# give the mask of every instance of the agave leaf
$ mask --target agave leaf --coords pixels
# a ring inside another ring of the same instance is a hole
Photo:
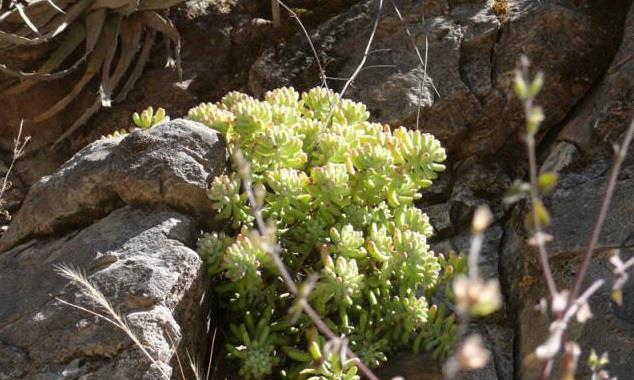
[[[73,88],[72,91],[45,112],[35,117],[33,121],[37,123],[47,119],[53,116],[65,108],[71,102],[76,98],[86,85],[99,71],[110,50],[116,47],[115,42],[118,36],[122,20],[119,15],[111,15],[108,19],[103,29],[95,50],[91,55],[86,68],[84,75]]]
[[[171,40],[175,45],[176,65],[179,78],[182,78],[181,59],[180,55],[181,43],[180,35],[172,23],[168,19],[164,18],[156,12],[152,11],[145,11],[140,13],[143,22],[151,28],[161,33]]]
[[[107,83],[102,83],[102,91],[111,93],[112,89],[116,88],[130,66],[134,58],[140,47],[140,40],[143,29],[141,24],[134,16],[122,22],[121,28],[121,51],[117,65],[111,78],[109,78]],[[53,149],[61,142],[83,125],[101,108],[102,101],[99,97],[63,134],[59,136],[50,149]],[[154,37],[153,32],[148,32],[145,39],[144,47],[139,63],[145,54],[148,59]],[[133,84],[126,83],[129,87],[128,91],[132,88]],[[142,66],[139,70],[142,72]],[[134,72],[138,71],[136,67]]]
[[[112,75],[108,75],[102,79],[101,91],[102,95],[109,99],[112,95],[114,89],[121,80],[130,66],[134,58],[140,47],[140,40],[143,29],[142,25],[138,19],[134,17],[124,20],[121,29],[120,37],[121,39],[121,51],[117,65]]]
[[[151,51],[155,38],[155,32],[152,30],[148,30],[145,35],[144,44],[137,62],[133,70],[128,79],[124,85],[116,99],[117,103],[125,99],[134,86],[134,85],[141,75],[150,56]]]
[[[51,8],[50,0],[39,0],[28,3],[30,4],[24,9],[29,18],[39,25],[44,25],[49,21],[50,21],[55,14],[50,12]],[[22,24],[22,19],[17,9],[14,8],[0,16],[0,23],[5,22],[15,24]],[[57,9],[66,8],[68,5],[77,0],[57,0]]]
[[[110,18],[115,18],[114,22],[118,25],[116,33],[112,41],[112,46],[108,49],[106,53],[101,71],[102,75],[102,83],[100,87],[100,97],[102,106],[107,107],[111,107],[111,100],[109,95],[104,90],[104,84],[108,84],[110,76],[112,62],[118,46],[119,40],[119,35],[122,22],[122,14],[115,14]]]
[[[54,9],[60,13],[65,14],[65,11],[58,6],[53,0],[46,0],[47,3]]]
[[[38,69],[37,74],[47,74],[56,69],[72,54],[85,38],[86,34],[84,26],[81,24],[75,24],[57,49],[52,54],[46,62]],[[33,79],[25,81],[6,90],[5,93],[9,95],[15,95],[26,91],[38,83],[38,80]],[[85,56],[71,66],[71,68],[65,71],[69,73],[73,71],[71,69],[78,67],[80,63],[85,60]],[[35,78],[41,80],[47,78]]]
[[[18,13],[26,25],[34,32],[38,34],[39,34],[39,31],[37,27],[33,23],[27,14],[26,14],[24,6],[19,3],[15,6],[18,12]]]
[[[82,0],[73,5],[67,14],[58,15],[52,23],[51,31],[38,37],[32,38],[25,37],[21,35],[0,31],[0,42],[4,42],[11,45],[24,46],[29,46],[42,44],[48,42],[65,31],[69,25],[73,23],[94,0]]]
[[[131,2],[130,0],[95,0],[95,2],[93,6],[93,9],[103,8],[116,9],[125,6]]]
[[[105,9],[98,9],[89,13],[85,16],[86,36],[86,52],[90,53],[94,50],[98,40],[101,34],[106,18],[107,13]]]
[[[175,6],[184,2],[186,0],[141,0],[139,3],[138,10],[157,10],[169,8]]]

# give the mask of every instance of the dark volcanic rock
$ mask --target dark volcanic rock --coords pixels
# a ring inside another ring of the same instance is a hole
[[[511,2],[508,18],[498,17],[488,1],[417,1],[400,2],[401,12],[417,46],[424,57],[427,46],[427,70],[423,69],[399,19],[389,5],[385,3],[380,24],[365,69],[360,74],[346,96],[364,102],[377,120],[395,125],[417,126],[438,136],[449,148],[451,158],[458,160],[478,153],[493,153],[502,148],[510,148],[509,155],[517,155],[516,131],[524,126],[522,112],[511,90],[511,83],[519,56],[525,53],[534,63],[536,68],[545,72],[546,84],[538,103],[544,106],[547,119],[543,127],[547,129],[562,121],[569,111],[587,92],[607,68],[618,47],[622,25],[629,1],[604,2],[591,0],[541,1],[526,0]],[[344,78],[352,74],[361,60],[377,11],[377,1],[367,0],[322,24],[311,36],[328,76]],[[319,84],[316,62],[303,35],[299,34],[285,44],[265,52],[251,69],[250,88],[256,94],[262,94],[265,90],[283,85],[293,85],[303,89]],[[337,87],[339,82],[331,81],[332,86]]]

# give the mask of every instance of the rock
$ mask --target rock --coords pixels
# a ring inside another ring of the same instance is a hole
[[[567,141],[561,141],[557,142],[554,148],[553,147],[540,167],[540,173],[551,172],[558,173],[572,164],[572,163],[580,158],[579,150],[575,145]]]
[[[446,162],[447,170],[441,173],[436,180],[434,180],[431,186],[421,191],[422,198],[417,203],[418,206],[431,206],[440,203],[447,202],[451,194],[453,183],[453,177],[451,167],[451,163]]]
[[[143,204],[166,205],[195,216],[207,222],[212,220],[213,211],[206,195],[208,180],[224,171],[226,162],[224,145],[215,131],[195,122],[180,119],[164,123],[147,131],[138,130],[126,136],[99,140],[81,150],[55,173],[44,178],[32,187],[9,229],[0,239],[0,251],[9,248],[30,237],[41,235],[49,235],[76,226],[103,216],[123,204]]]
[[[196,252],[190,248],[197,237],[196,220],[190,216],[168,209],[127,206],[115,211],[80,230],[71,232],[59,238],[37,240],[19,246],[0,255],[0,301],[4,307],[0,310],[0,379],[50,379],[54,378],[111,379],[162,379],[159,373],[126,335],[101,319],[63,304],[62,300],[93,310],[98,310],[77,288],[55,272],[55,265],[71,265],[85,271],[89,279],[123,315],[150,353],[169,376],[176,370],[171,340],[178,347],[182,358],[186,357],[185,349],[199,348],[204,340],[205,307],[199,303],[209,285],[204,276],[204,265]]]
[[[487,1],[426,1],[418,0],[401,4],[401,12],[417,46],[427,58],[427,71],[423,70],[410,41],[394,11],[386,4],[365,70],[358,76],[346,96],[367,103],[374,119],[394,125],[419,126],[439,137],[448,148],[450,157],[457,160],[480,154],[496,154],[498,158],[524,156],[518,149],[517,132],[524,128],[522,109],[511,90],[511,82],[519,56],[524,53],[534,62],[535,68],[545,72],[546,84],[538,103],[545,107],[546,121],[543,126],[544,132],[559,123],[600,77],[609,64],[618,47],[622,24],[630,1],[612,1],[608,6],[592,0],[539,1],[525,0],[511,2],[508,21],[501,22]],[[320,25],[310,36],[329,77],[348,78],[359,64],[373,24],[377,11],[376,1],[366,0]],[[304,35],[298,34],[286,43],[265,52],[251,68],[249,87],[255,94],[283,85],[292,85],[304,89],[319,84],[317,65]],[[336,89],[341,88],[339,82],[331,81],[330,85]]]
[[[500,246],[503,234],[503,230],[500,226],[496,224],[487,229],[485,233],[479,258],[479,266],[481,273],[484,278],[499,278],[499,258]],[[471,244],[471,236],[468,229],[451,238],[451,240],[457,251],[467,255]]]
[[[442,366],[438,361],[431,359],[429,354],[400,353],[390,357],[388,363],[377,371],[377,376],[383,379],[390,379],[399,376],[407,380],[443,380]]]
[[[518,363],[522,363],[522,379],[538,379],[542,364],[536,360],[533,353],[536,347],[545,341],[548,331],[548,319],[533,308],[547,293],[541,271],[536,261],[537,253],[525,243],[528,237],[522,222],[525,214],[522,209],[516,209],[508,225],[500,264],[503,286],[518,324]],[[589,238],[598,205],[601,200],[606,179],[605,169],[596,174],[598,170],[588,166],[563,174],[558,188],[552,195],[549,202],[552,221],[549,231],[555,239],[547,245],[553,274],[560,289],[570,289],[576,276],[579,263]],[[599,352],[608,351],[610,356],[609,370],[611,375],[626,379],[633,370],[631,359],[634,355],[634,311],[631,306],[622,308],[610,301],[609,285],[606,285],[589,300],[594,316],[586,325],[573,324],[567,337],[578,341],[584,351],[579,363],[584,363],[591,348]],[[634,179],[627,177],[619,180],[598,246],[589,268],[584,288],[599,279],[606,279],[610,285],[614,276],[609,263],[610,252],[614,249],[621,249],[621,257],[625,260],[634,256],[631,239],[634,233],[634,206],[631,200],[634,193]],[[629,281],[624,290],[625,296],[634,297],[634,282]],[[589,375],[589,369],[582,364],[578,373],[581,377]],[[598,162],[594,167],[605,168],[605,164]],[[628,160],[628,168],[632,167],[634,161]]]
[[[512,355],[514,334],[512,329],[495,325],[470,324],[467,329],[472,333],[476,333],[482,337],[484,347],[492,353],[491,358],[487,363],[484,368],[469,372],[462,372],[454,379],[459,380],[514,380]],[[407,380],[440,380],[444,378],[442,364],[435,360],[431,359],[428,353],[415,354],[411,353],[401,353],[392,356],[385,366],[377,371],[377,375],[385,379],[390,379],[399,376]]]
[[[593,151],[599,151],[604,154],[612,154],[612,144],[621,142],[623,133],[634,116],[634,102],[632,101],[634,85],[634,63],[631,53],[634,48],[634,7],[631,7],[626,20],[620,48],[602,80],[596,87],[573,111],[558,137],[559,141],[568,141],[576,145],[586,153]]]
[[[94,379],[162,379],[161,370],[170,376],[178,366],[172,348],[177,348],[181,358],[205,353],[208,279],[202,260],[194,249],[201,223],[212,219],[214,215],[206,195],[207,181],[226,170],[225,148],[215,131],[192,121],[174,120],[146,130],[138,130],[126,136],[99,140],[79,152],[55,173],[42,179],[32,188],[2,241],[3,246],[11,249],[0,254],[0,349],[0,379],[34,379],[71,378]],[[102,313],[92,301],[73,284],[55,271],[56,265],[70,265],[85,272],[90,280],[122,315],[156,362],[152,364],[126,335],[101,319],[67,305],[62,300]]]
[[[422,208],[422,211],[428,215],[431,223],[435,231],[434,238],[440,238],[451,232],[452,228],[450,217],[449,208],[449,204],[445,203]]]
[[[505,210],[502,203],[503,194],[508,190],[512,182],[506,170],[496,161],[487,162],[481,159],[471,158],[461,163],[456,169],[456,178],[449,202],[451,206],[451,221],[458,231],[471,225],[473,213],[478,206],[488,205],[494,215],[495,221],[503,217]]]

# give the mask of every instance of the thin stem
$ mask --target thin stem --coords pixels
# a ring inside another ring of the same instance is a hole
[[[574,286],[570,296],[569,303],[575,299],[581,288],[592,256],[598,242],[599,237],[604,224],[611,201],[622,164],[625,158],[634,134],[634,118],[627,130],[622,144],[616,152],[606,188],[603,197],[599,212],[596,216],[594,227],[586,250],[582,261],[580,265]]]
[[[367,58],[371,53],[371,47],[379,25],[383,6],[383,0],[378,0],[378,7],[377,14],[375,18],[372,30],[367,42],[365,50],[362,58],[359,64],[355,70],[345,83],[340,93],[336,95],[339,100],[342,99],[345,93],[362,70],[366,62]],[[323,122],[322,130],[330,125],[333,116],[335,111],[335,103],[331,103],[329,112],[324,123]]]
[[[19,129],[18,134],[14,142],[14,147],[12,156],[12,160],[8,168],[2,181],[2,185],[0,189],[0,208],[2,205],[2,199],[7,188],[9,181],[9,177],[17,160],[22,156],[25,146],[29,142],[30,138],[28,135],[22,143],[22,135],[24,120],[22,120]]]
[[[377,15],[374,22],[372,31],[368,40],[361,62],[345,84],[340,93],[340,98],[342,98],[350,85],[356,78],[361,71],[370,53],[371,46],[377,31],[379,23],[383,5],[383,0],[378,0],[378,8]]]
[[[535,240],[538,247],[540,263],[545,277],[551,298],[554,298],[557,293],[557,289],[554,280],[551,268],[549,262],[548,255],[543,237],[542,225],[539,216],[535,210],[535,205],[540,202],[537,191],[537,168],[535,150],[535,140],[533,135],[527,135],[527,146],[529,161],[530,180],[531,184],[530,188],[531,204],[533,209],[532,214],[535,231]]]
[[[297,22],[306,38],[318,65],[319,73],[322,84],[325,88],[328,88],[325,70],[321,63],[319,56],[315,47],[307,30],[296,13],[281,0],[271,0],[276,4],[281,5]]]
[[[427,35],[426,38],[425,59],[423,60],[421,53],[417,46],[414,38],[401,14],[401,13],[394,0],[391,0],[394,9],[405,30],[409,40],[413,47],[416,53],[420,63],[424,70],[424,75],[423,82],[426,82],[427,74],[427,64],[428,44]],[[439,99],[441,98],[440,94],[432,81],[431,86]]]
[[[272,19],[273,25],[276,28],[280,28],[281,26],[280,5],[278,1],[276,0],[271,0]]]
[[[242,159],[238,159],[239,172],[243,181],[244,189],[247,194],[250,206],[255,219],[255,225],[260,236],[265,239],[267,235],[268,231],[261,212],[258,205],[250,182],[248,166]],[[298,289],[285,265],[279,255],[279,246],[271,247],[267,241],[266,250],[272,258],[285,284],[294,296],[298,296]],[[320,316],[305,299],[301,299],[300,303],[304,312],[312,321],[319,331],[331,340],[342,339],[334,333],[322,320]],[[348,358],[355,360],[355,364],[366,377],[371,380],[380,380],[360,359],[352,350],[348,349],[345,352]]]

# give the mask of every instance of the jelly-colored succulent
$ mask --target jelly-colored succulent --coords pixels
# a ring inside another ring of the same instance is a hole
[[[291,88],[281,88],[267,93],[263,102],[238,92],[229,93],[220,102],[203,104],[189,111],[189,118],[203,123],[221,133],[226,140],[229,155],[239,151],[249,165],[251,181],[260,194],[262,214],[275,226],[275,238],[280,247],[279,255],[297,283],[319,277],[307,298],[334,332],[346,336],[348,344],[370,366],[377,366],[386,361],[390,352],[413,346],[428,348],[439,355],[446,354],[455,334],[451,321],[436,309],[424,295],[449,278],[441,274],[446,260],[432,252],[427,242],[433,231],[427,216],[414,206],[414,202],[444,168],[445,152],[438,141],[430,134],[370,122],[368,112],[363,104],[344,99],[330,90],[319,88],[300,94]],[[214,178],[209,190],[209,198],[227,228],[224,232],[205,235],[199,243],[199,252],[206,258],[210,274],[216,275],[216,286],[222,306],[230,310],[235,327],[233,336],[229,338],[231,356],[241,360],[241,374],[246,378],[275,377],[321,379],[359,379],[355,363],[332,352],[322,353],[323,337],[309,339],[303,333],[313,325],[305,315],[290,319],[287,312],[294,302],[263,247],[250,231],[254,220],[238,170]],[[251,315],[264,315],[277,329],[275,339],[261,336],[257,329],[249,328]]]

